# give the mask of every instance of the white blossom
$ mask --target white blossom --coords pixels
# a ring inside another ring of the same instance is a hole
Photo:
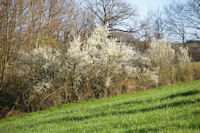
[[[175,51],[171,46],[171,44],[167,43],[167,40],[165,35],[165,38],[162,40],[158,40],[151,43],[150,44],[150,49],[148,50],[148,54],[151,61],[154,65],[159,66],[163,66],[167,67],[171,66],[174,62],[175,56]]]
[[[94,65],[101,67],[105,67],[107,65],[111,66],[111,71],[115,73],[119,73],[123,70],[129,76],[135,76],[140,75],[141,78],[144,73],[146,77],[149,73],[149,76],[154,75],[150,79],[157,84],[157,76],[155,72],[151,72],[151,70],[145,71],[140,71],[144,68],[148,69],[148,66],[151,65],[149,58],[136,51],[133,47],[125,45],[126,44],[121,43],[117,43],[117,40],[112,38],[107,38],[110,33],[107,27],[101,28],[103,27],[98,26],[97,27],[92,34],[85,42],[81,42],[80,38],[76,38],[71,44],[71,46],[68,50],[67,54],[67,58],[68,56],[70,61],[69,65],[69,69],[74,67],[70,66],[76,64],[76,69],[80,74],[84,72],[89,66]],[[108,77],[107,78],[110,85],[110,81],[112,75],[107,75]]]
[[[190,63],[190,58],[188,52],[188,48],[180,47],[179,46],[179,50],[177,54],[178,58],[178,62],[182,65],[186,65],[186,64]]]

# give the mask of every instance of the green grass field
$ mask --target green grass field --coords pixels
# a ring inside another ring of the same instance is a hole
[[[50,132],[54,133],[67,132],[132,132],[140,133],[151,132],[181,132],[196,133],[200,132],[200,81],[193,81],[195,82],[181,84],[158,88],[141,92],[136,93],[134,94],[122,95],[115,97],[107,98],[99,100],[93,100],[85,102],[68,104],[69,105],[64,105],[58,108],[54,108],[46,111],[43,111],[26,114],[20,116],[8,118],[9,119],[0,120],[0,132],[3,133],[38,132],[42,132],[46,133]]]

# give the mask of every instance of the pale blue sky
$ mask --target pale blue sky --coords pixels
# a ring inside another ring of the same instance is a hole
[[[168,5],[168,4],[174,2],[172,1],[176,1],[180,2],[180,1],[182,2],[187,0],[126,0],[126,1],[134,6],[135,5],[137,6],[138,12],[141,17],[145,17],[143,16],[147,15],[148,11],[153,10],[158,10],[160,8],[161,11],[163,7],[163,6]]]

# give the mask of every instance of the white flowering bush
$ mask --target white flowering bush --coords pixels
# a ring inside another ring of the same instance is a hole
[[[166,39],[151,43],[150,47],[147,53],[141,53],[136,51],[134,47],[126,45],[122,43],[118,43],[116,39],[108,37],[110,33],[108,27],[97,27],[93,33],[84,41],[78,37],[70,43],[70,47],[65,52],[54,48],[42,46],[28,51],[21,50],[17,59],[12,65],[17,65],[16,73],[17,85],[12,85],[22,89],[13,89],[14,91],[19,90],[15,98],[20,97],[19,103],[23,106],[25,111],[34,111],[39,109],[43,109],[64,103],[104,97],[125,93],[142,90],[154,87],[158,85],[171,83],[172,80],[179,80],[184,81],[187,77],[183,75],[189,75],[189,69],[179,66],[187,66],[189,59],[187,49],[181,48],[177,54],[175,52],[167,42]]]
[[[148,50],[148,54],[150,59],[153,64],[154,65],[160,67],[169,67],[175,63],[174,61],[175,57],[175,51],[171,46],[171,44],[167,43],[167,37],[165,36],[163,40],[160,40],[154,41],[151,43],[150,44],[150,49]]]
[[[191,64],[187,48],[180,47],[177,53],[171,48],[171,44],[167,44],[167,39],[155,41],[151,43],[149,48],[146,53],[137,52],[134,47],[126,45],[122,43],[118,43],[116,39],[108,37],[110,33],[108,27],[97,27],[93,33],[84,41],[78,37],[70,43],[70,47],[65,51],[59,50],[54,48],[42,46],[28,51],[23,50],[19,51],[14,61],[10,63],[8,70],[10,78],[3,89],[3,99],[11,106],[16,103],[16,107],[26,112],[38,110],[60,105],[64,103],[111,96],[123,93],[127,93],[135,91],[139,91],[157,86],[158,85],[165,85],[173,83],[189,81],[193,80],[193,71],[195,71],[195,79],[199,79],[199,67],[195,66],[194,70],[191,70]],[[5,110],[8,108],[7,104],[1,107]]]
[[[54,104],[55,99],[59,100],[60,95],[56,91],[60,90],[59,89],[64,83],[66,71],[64,65],[65,67],[65,61],[64,63],[60,52],[60,51],[56,49],[48,47],[41,47],[28,51],[26,51],[22,50],[18,52],[18,57],[14,64],[19,66],[17,70],[16,69],[17,76],[16,74],[17,77],[20,81],[22,85],[23,92],[22,93],[27,96],[20,97],[21,102],[20,102],[26,109],[26,111],[35,110],[41,109],[46,107],[48,108],[49,106]]]
[[[192,79],[191,76],[192,74],[190,66],[191,65],[190,58],[188,54],[188,49],[186,48],[180,47],[178,52],[176,53],[174,49],[172,48],[170,43],[167,43],[167,40],[166,35],[165,38],[163,40],[159,40],[155,41],[150,44],[150,47],[147,52],[148,52],[149,59],[151,60],[152,66],[157,67],[159,79],[159,85],[165,85],[178,82],[181,81],[189,81]]]
[[[109,31],[105,26],[105,28],[97,27],[95,31],[93,33],[87,40],[86,42],[81,42],[79,38],[75,39],[74,43],[73,41],[71,45],[71,46],[68,50],[68,56],[74,59],[74,60],[78,60],[79,64],[79,66],[83,66],[87,65],[98,64],[104,65],[109,63],[112,61],[115,63],[122,61],[124,62],[127,61],[127,62],[133,59],[136,59],[140,57],[140,55],[134,51],[132,47],[125,46],[124,44],[117,44],[116,39],[108,39]],[[135,58],[130,58],[133,57]]]
[[[116,90],[120,80],[121,81],[131,78],[136,78],[141,79],[145,77],[150,82],[148,84],[157,85],[158,79],[155,71],[151,70],[149,66],[151,64],[147,57],[136,51],[133,47],[127,46],[122,43],[117,43],[117,39],[107,38],[110,33],[107,27],[102,28],[98,26],[89,38],[84,42],[81,41],[80,38],[75,39],[71,44],[70,48],[69,48],[67,53],[68,61],[68,69],[70,78],[68,79],[74,82],[73,84],[75,91],[76,89],[76,94],[84,88],[92,89],[91,92],[96,91],[101,91],[106,94],[105,89],[109,89],[112,85]],[[85,87],[86,82],[90,86]]]
[[[183,47],[179,47],[179,51],[177,53],[177,65],[178,69],[177,74],[180,81],[183,82],[192,81],[194,78],[194,72],[193,68],[189,55],[188,48]]]
[[[182,65],[182,66],[190,64],[191,62],[189,55],[188,48],[180,47],[179,46],[179,51],[177,53],[177,59],[180,65]]]
[[[45,90],[51,88],[56,79],[60,78],[64,70],[63,70],[60,52],[57,50],[52,48],[44,47],[38,47],[40,48],[36,48],[31,51],[28,52],[22,51],[19,52],[21,57],[18,61],[22,64],[23,64],[22,68],[18,70],[19,75],[31,74],[33,77],[32,81],[33,85],[34,86],[31,86],[33,89],[38,91],[41,90]]]

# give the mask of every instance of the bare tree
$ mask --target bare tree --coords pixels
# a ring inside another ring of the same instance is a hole
[[[169,35],[174,37],[175,38],[173,39],[178,38],[183,41],[181,42],[184,44],[185,44],[186,34],[187,36],[186,23],[184,18],[185,10],[185,4],[181,3],[177,3],[173,2],[175,3],[168,5],[170,6],[165,7],[165,29],[169,34]]]
[[[162,12],[159,11],[161,10],[156,11],[156,12],[152,10],[149,10],[146,16],[142,19],[141,19],[139,24],[140,28],[138,28],[138,30],[136,34],[134,34],[134,37],[138,36],[137,37],[138,39],[143,41],[144,46],[144,50],[145,49],[149,47],[149,43],[154,39],[158,40],[161,39],[162,39],[164,32],[164,26]]]
[[[112,30],[119,30],[123,31],[124,30],[120,29],[121,27],[125,28],[123,26],[127,27],[128,21],[130,19],[136,15],[136,8],[129,6],[131,5],[121,0],[86,0],[87,9],[88,9],[94,14],[97,19],[97,22],[101,24],[102,25],[108,25],[108,27]],[[129,29],[129,31],[132,31],[132,29]]]
[[[200,39],[200,7],[199,3],[200,4],[198,0],[189,0],[186,4],[185,15],[184,15],[186,22],[187,20],[187,25],[186,25],[189,30],[189,34],[193,36],[192,37],[199,39]]]
[[[143,41],[146,48],[147,46],[148,48],[148,45],[152,40],[154,36],[153,27],[154,29],[153,21],[154,23],[153,19],[154,13],[153,15],[152,11],[148,11],[147,15],[142,19],[140,21],[138,25],[139,25],[138,31],[136,32],[134,36],[138,38],[138,39]]]
[[[159,10],[158,10],[154,13],[153,18],[153,29],[154,37],[157,41],[158,40],[163,38],[164,30],[164,25],[163,16],[163,12],[162,12]]]
[[[41,42],[45,44],[55,45],[66,39],[70,40],[71,36],[75,36],[80,33],[85,34],[86,30],[83,25],[83,21],[87,25],[89,24],[89,20],[88,23],[82,16],[81,8],[75,3],[75,0],[0,0],[0,84],[5,81],[6,77],[6,73],[8,70],[9,63],[11,63],[15,56],[14,54],[21,46],[24,48],[30,49],[41,44]],[[65,37],[66,33],[70,34],[69,36]]]
[[[6,82],[8,70],[9,65],[13,60],[14,57],[13,56],[15,52],[19,48],[19,44],[17,43],[21,37],[23,28],[22,24],[24,21],[24,19],[22,19],[26,16],[25,9],[25,4],[24,6],[25,1],[23,0],[1,0],[0,3],[0,89],[2,84]]]

